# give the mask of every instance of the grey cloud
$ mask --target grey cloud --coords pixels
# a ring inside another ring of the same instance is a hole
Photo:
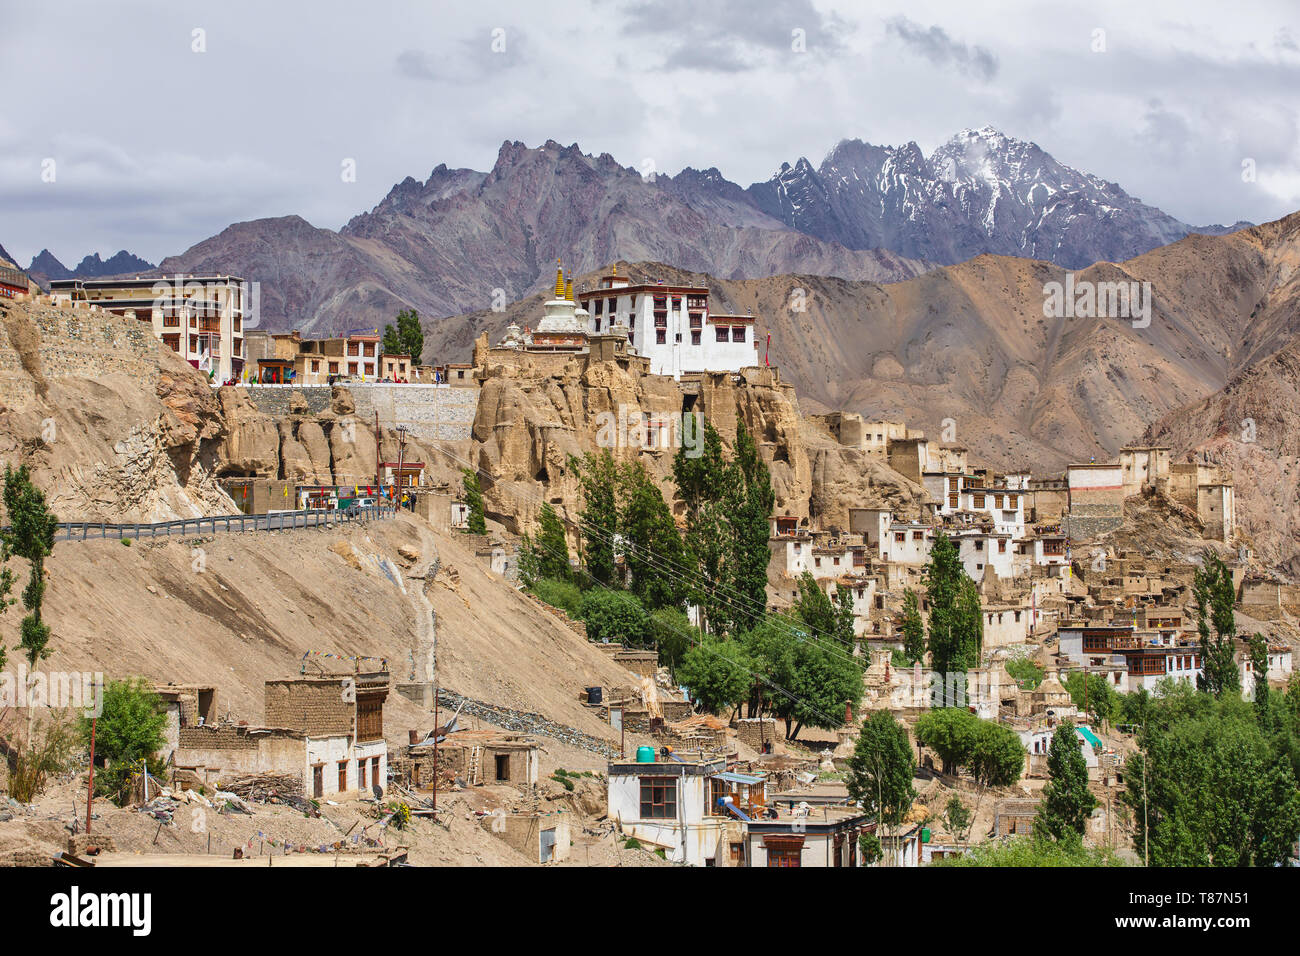
[[[998,73],[998,59],[990,50],[978,45],[968,45],[954,39],[941,27],[934,25],[927,28],[905,17],[900,16],[888,20],[886,26],[887,34],[899,40],[909,49],[925,57],[937,66],[954,68],[960,72],[987,81],[992,80]]]
[[[623,35],[653,41],[663,55],[662,66],[667,69],[694,69],[708,72],[731,73],[770,68],[792,53],[798,35],[808,56],[819,57],[842,52],[849,25],[835,14],[821,14],[809,0],[778,0],[760,6],[746,0],[720,0],[704,3],[693,0],[629,0],[615,5]]]

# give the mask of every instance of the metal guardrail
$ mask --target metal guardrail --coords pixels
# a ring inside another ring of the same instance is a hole
[[[155,523],[64,522],[58,525],[54,540],[61,541],[170,536],[197,536],[219,532],[271,531],[318,527],[326,524],[394,518],[397,509],[391,506],[366,506],[339,510],[316,510],[281,512],[258,515],[241,514],[184,519]]]

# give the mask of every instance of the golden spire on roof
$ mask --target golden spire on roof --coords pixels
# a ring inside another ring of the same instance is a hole
[[[564,298],[564,280],[561,260],[557,257],[557,269],[555,289],[554,294],[556,299],[560,299]]]
[[[615,262],[612,266],[611,276],[617,276],[617,263]]]
[[[574,301],[573,282],[571,276],[565,282],[564,298],[570,302]]]

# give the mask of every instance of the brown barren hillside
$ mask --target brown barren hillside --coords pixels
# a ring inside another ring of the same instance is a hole
[[[993,466],[1057,470],[1071,460],[1106,457],[1141,435],[1150,423],[1223,387],[1235,373],[1282,347],[1299,328],[1297,266],[1300,262],[1300,215],[1219,237],[1195,235],[1122,263],[1099,263],[1074,273],[1074,281],[1151,283],[1150,325],[1119,319],[1045,316],[1045,284],[1065,281],[1066,271],[1043,261],[988,255],[886,285],[807,275],[738,280],[717,278],[654,263],[618,264],[633,277],[695,283],[711,288],[716,311],[754,311],[761,341],[771,334],[770,360],[795,387],[806,410],[833,408],[904,419],[934,435],[948,434]],[[428,325],[425,354],[441,360],[468,357],[473,338],[484,330],[494,342],[509,323],[536,324],[543,294],[494,312],[478,312]],[[581,276],[575,285],[592,287],[600,271]]]

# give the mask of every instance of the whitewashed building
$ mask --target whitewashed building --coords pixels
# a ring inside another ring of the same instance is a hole
[[[589,334],[623,332],[637,353],[650,359],[650,373],[680,378],[683,373],[710,371],[733,371],[762,364],[758,356],[753,315],[723,315],[710,310],[708,288],[650,283],[633,284],[627,276],[618,276],[616,267],[600,279],[596,289],[579,292],[576,299],[587,315]]]

